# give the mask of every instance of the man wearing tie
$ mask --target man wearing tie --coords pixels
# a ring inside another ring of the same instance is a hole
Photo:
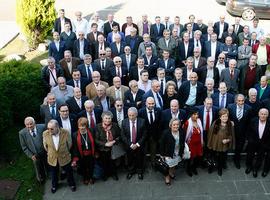
[[[58,110],[58,105],[56,103],[56,98],[54,94],[52,93],[48,93],[46,99],[47,103],[40,106],[40,114],[41,118],[45,125],[46,127],[47,125],[47,123],[52,119],[57,119],[55,118],[59,115]]]
[[[75,115],[77,116],[79,112],[82,112],[80,111],[84,110],[84,106],[83,106],[85,101],[89,99],[85,96],[82,96],[82,94],[80,88],[76,87],[74,89],[74,97],[70,98],[66,103],[67,103],[69,107],[70,113]]]
[[[129,46],[125,46],[124,49],[124,54],[121,54],[120,56],[122,60],[122,66],[126,68],[128,71],[129,73],[131,68],[132,67],[136,65],[136,63],[137,55],[136,57],[137,52],[136,54],[131,53],[131,48]]]
[[[132,107],[128,109],[128,118],[124,119],[122,122],[121,137],[127,151],[128,163],[128,170],[127,179],[131,179],[132,176],[136,173],[138,173],[138,177],[141,181],[143,178],[144,154],[144,148],[145,144],[146,134],[145,120],[141,118],[137,117],[138,116],[138,112],[136,108]]]
[[[121,128],[122,124],[122,119],[123,121],[126,117],[127,119],[127,112],[128,108],[124,106],[124,104],[122,100],[120,99],[116,99],[114,105],[114,107],[109,110],[112,112],[113,116],[113,122],[117,123],[120,128]]]
[[[158,108],[162,109],[163,107],[163,102],[162,98],[160,94],[160,90],[161,88],[160,84],[158,80],[153,80],[151,84],[151,89],[143,95],[143,105],[145,105],[146,99],[149,97],[153,97],[155,101],[155,106]]]
[[[237,94],[235,98],[235,103],[228,106],[228,108],[230,115],[230,120],[234,122],[235,136],[235,148],[234,163],[236,168],[240,170],[241,165],[240,164],[240,159],[241,159],[240,155],[243,149],[246,138],[246,128],[249,122],[251,107],[246,104],[245,103],[245,99],[244,95],[240,94]]]
[[[65,48],[65,43],[62,41],[60,41],[60,37],[58,32],[54,32],[53,35],[53,39],[54,39],[49,45],[49,56],[55,57],[54,58],[56,63],[60,63],[58,62],[64,57],[64,53],[66,46]]]
[[[175,68],[175,60],[172,58],[170,58],[170,54],[168,50],[163,50],[162,54],[162,58],[158,60],[158,67],[160,68],[164,68],[166,73],[166,77],[167,76],[171,78],[173,77],[173,73]]]
[[[225,82],[220,82],[218,90],[220,91],[218,92],[216,92],[211,96],[213,101],[213,105],[219,108],[219,109],[226,108],[229,104],[234,103],[234,96],[231,94],[227,92],[227,87]]]
[[[125,91],[124,98],[124,102],[125,106],[130,107],[136,107],[137,109],[141,108],[142,104],[142,98],[145,92],[142,90],[138,88],[138,82],[134,80],[131,80],[129,83],[129,88],[130,88],[126,93]]]
[[[114,100],[117,99],[122,99],[123,101],[124,97],[124,94],[127,90],[128,92],[128,87],[123,85],[121,85],[121,81],[120,77],[117,76],[113,78],[113,86],[110,87],[106,89],[106,93],[110,98]]]
[[[86,87],[88,83],[88,79],[83,77],[81,77],[81,74],[79,70],[78,69],[74,69],[76,70],[73,70],[72,75],[72,79],[68,81],[67,80],[67,85],[69,85],[73,87],[77,87],[80,88],[81,91],[83,95],[85,95]]]
[[[164,25],[160,23],[160,18],[161,17],[157,16],[155,18],[155,24],[152,24],[150,28],[150,33],[151,41],[155,43],[157,43],[160,38],[162,37],[164,29],[165,29],[165,26]]]
[[[33,161],[33,163],[36,175],[36,178],[38,182],[42,183],[45,181],[46,175],[46,166],[47,168],[46,159],[46,154],[43,145],[42,138],[42,134],[45,128],[44,124],[36,124],[34,118],[30,117],[26,117],[24,121],[25,126],[19,133],[20,144],[24,153]]]
[[[92,56],[89,54],[85,54],[84,57],[84,64],[82,64],[78,66],[78,70],[80,71],[81,75],[81,77],[87,78],[89,83],[92,82],[92,75],[93,71],[96,71],[97,70],[95,65],[96,64],[92,63]]]

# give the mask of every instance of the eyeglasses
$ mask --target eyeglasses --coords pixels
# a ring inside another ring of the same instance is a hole
[[[107,55],[105,53],[104,54],[100,54],[98,55],[102,55],[100,56]]]

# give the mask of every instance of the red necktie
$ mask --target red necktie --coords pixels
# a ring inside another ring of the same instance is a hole
[[[233,79],[233,75],[234,75],[232,70],[231,72],[230,70],[230,78]]]
[[[117,68],[117,76],[120,77],[121,77],[120,74],[120,70],[121,69]]]
[[[210,126],[210,114],[209,113],[211,112],[207,111],[205,112],[207,112],[206,117],[206,123],[205,130],[208,131]]]
[[[89,127],[94,128],[95,128],[95,124],[94,119],[92,115],[92,113],[90,117],[90,122],[91,126]]]
[[[135,122],[132,122],[132,143],[135,144],[136,144],[136,135],[137,137],[136,132]]]

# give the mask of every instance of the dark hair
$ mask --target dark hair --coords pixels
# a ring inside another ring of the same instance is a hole
[[[63,103],[58,106],[58,110],[60,111],[61,107],[66,106],[68,107],[69,110],[69,108],[68,104],[64,103]]]

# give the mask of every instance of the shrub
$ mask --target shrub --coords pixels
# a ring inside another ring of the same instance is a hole
[[[44,41],[49,34],[51,33],[53,26],[54,21],[56,17],[56,13],[54,5],[55,4],[55,0],[17,0],[16,15],[17,20],[18,24],[20,24],[22,31],[25,35],[27,39],[30,48],[36,48],[39,43]]]

